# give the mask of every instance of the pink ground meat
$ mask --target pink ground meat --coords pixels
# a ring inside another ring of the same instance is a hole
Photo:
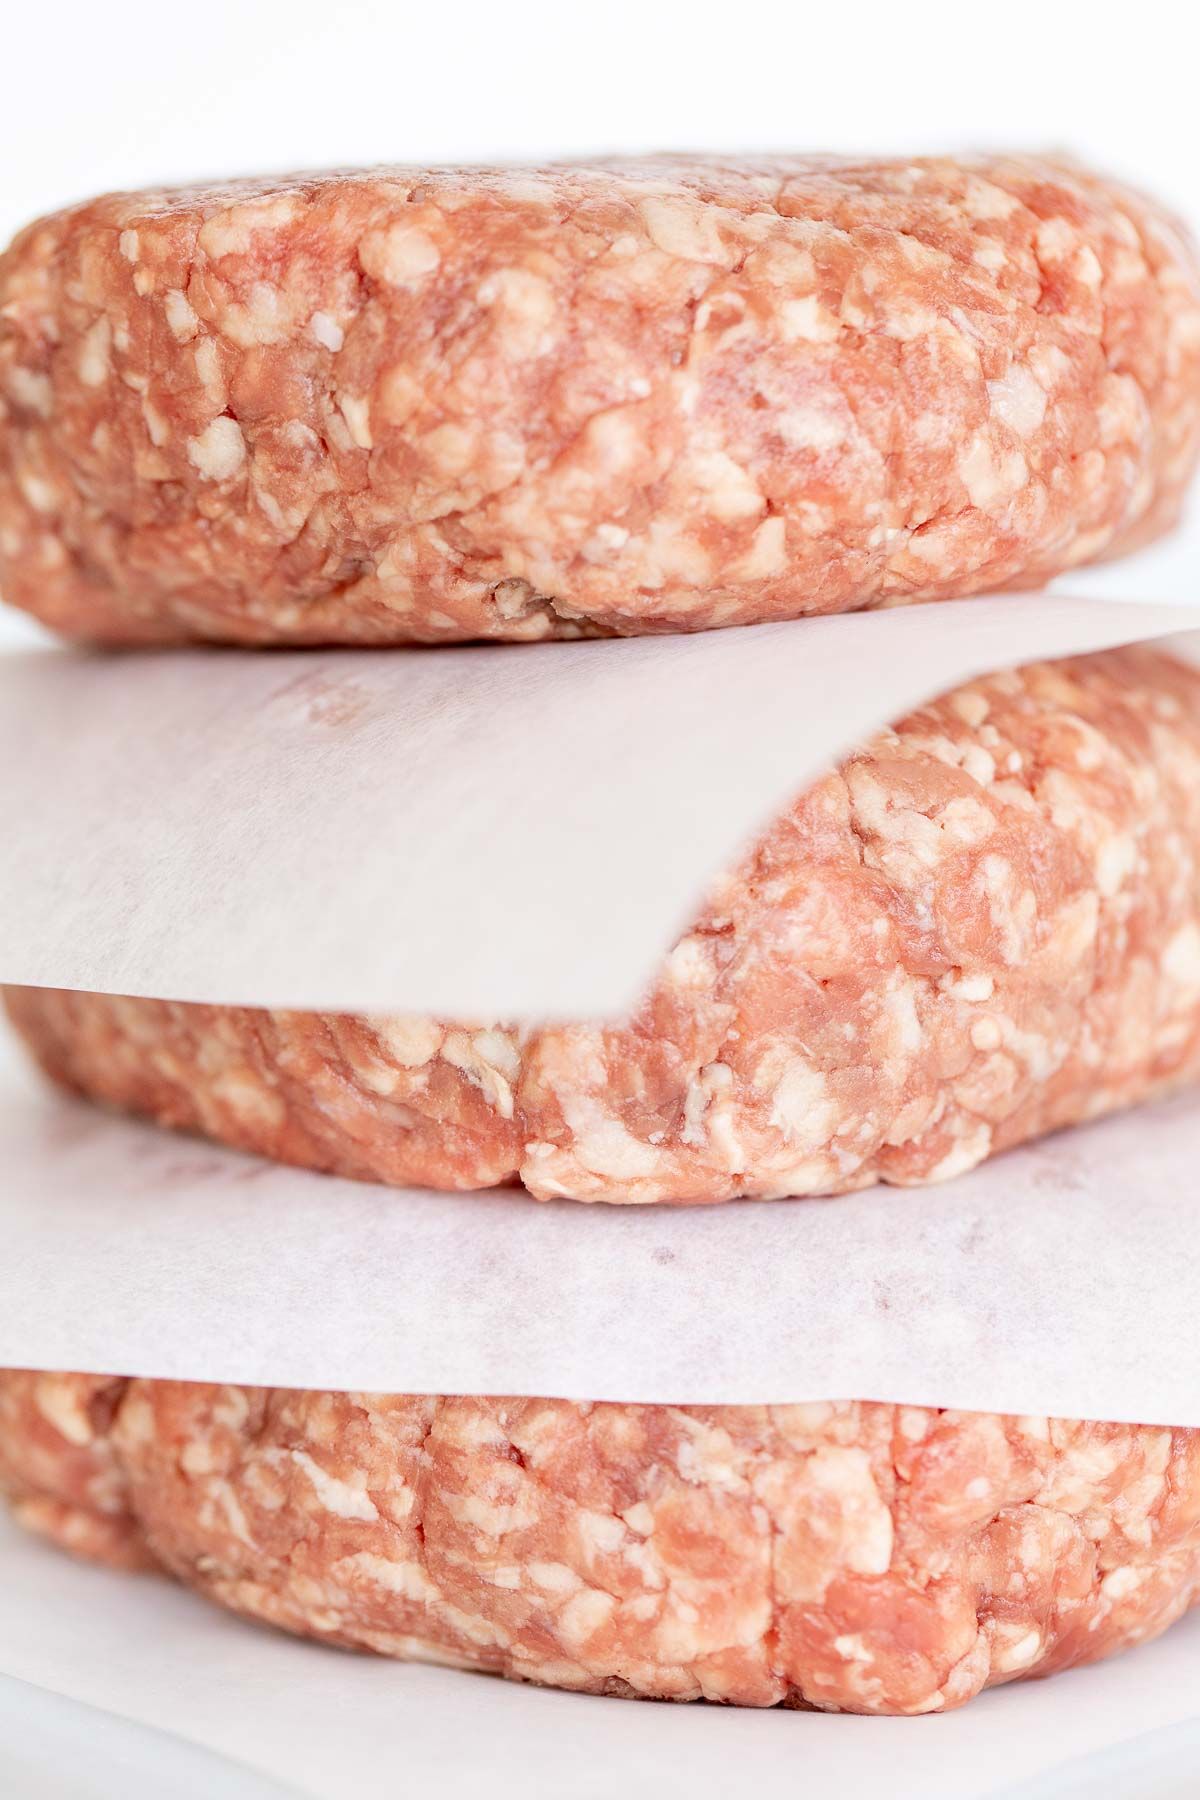
[[[258,643],[442,641],[686,630],[1026,585],[1148,539],[1172,524],[1200,442],[1200,288],[1194,251],[1153,201],[1059,159],[990,155],[965,159],[665,158],[539,169],[386,169],[108,196],[33,223],[0,259],[0,592],[65,634],[114,643],[214,639]]]
[[[22,1522],[79,1554],[129,1567],[156,1565],[233,1610],[327,1642],[591,1692],[882,1713],[920,1713],[958,1706],[985,1686],[1095,1660],[1160,1633],[1190,1606],[1200,1582],[1200,1431],[852,1403],[717,1408],[303,1392],[12,1372],[0,1375],[0,1482]]]

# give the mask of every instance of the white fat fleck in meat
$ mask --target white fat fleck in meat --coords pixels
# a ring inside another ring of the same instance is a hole
[[[1101,1592],[1105,1598],[1115,1603],[1122,1601],[1137,1591],[1146,1579],[1146,1572],[1133,1566],[1121,1565],[1109,1570],[1101,1582]]]
[[[978,1166],[991,1153],[992,1129],[985,1121],[968,1122],[949,1151],[929,1170],[928,1179],[933,1182],[946,1181],[965,1173]]]
[[[595,1101],[582,1097],[563,1103],[564,1117],[575,1138],[574,1154],[583,1167],[597,1174],[616,1180],[631,1180],[652,1175],[659,1166],[659,1153],[654,1147],[636,1138],[619,1120],[606,1114]]]
[[[18,364],[7,371],[5,379],[8,390],[15,402],[47,420],[53,411],[53,388],[49,376],[43,372],[30,369]]]
[[[940,978],[939,985],[943,992],[969,1003],[984,1001],[992,997],[995,989],[994,978],[988,974],[975,972],[970,974],[947,975]]]
[[[438,248],[429,232],[414,224],[399,221],[386,229],[365,239],[360,252],[364,268],[369,274],[394,286],[404,287],[417,283],[437,270],[441,259]]]
[[[200,327],[198,316],[182,290],[170,289],[164,294],[163,303],[168,326],[178,342],[188,342],[197,336]]]
[[[778,308],[777,317],[782,335],[787,342],[805,341],[819,343],[835,342],[843,328],[840,320],[822,304],[816,295],[810,294],[796,298],[784,300]]]
[[[89,1444],[94,1439],[94,1428],[86,1406],[87,1392],[50,1376],[38,1381],[34,1389],[35,1403],[38,1411],[69,1444],[79,1447]]]
[[[808,1153],[824,1145],[837,1122],[837,1108],[828,1092],[824,1078],[820,1071],[799,1057],[789,1059],[773,1084],[771,1122],[783,1133],[794,1148]]]
[[[474,1528],[488,1537],[499,1539],[510,1533],[525,1530],[537,1521],[531,1498],[518,1496],[493,1498],[483,1493],[469,1493],[445,1498],[448,1508],[459,1521]]]
[[[98,387],[106,381],[111,370],[110,351],[112,339],[111,323],[107,317],[101,317],[89,329],[82,341],[79,357],[78,372],[81,382],[88,387]]]
[[[513,1042],[503,1032],[493,1029],[469,1036],[465,1031],[449,1031],[442,1045],[441,1053],[446,1062],[459,1069],[504,1119],[511,1119],[514,1114],[513,1082],[519,1070],[519,1056]]]
[[[1022,884],[1011,863],[996,854],[982,858],[980,873],[986,903],[1002,958],[1011,965],[1017,965],[1027,956],[1037,913],[1036,897],[1029,887]]]
[[[1020,438],[1029,438],[1039,429],[1045,417],[1048,401],[1047,393],[1024,363],[1013,362],[1003,376],[987,383],[989,401],[993,415],[1006,425]]]
[[[714,213],[702,213],[684,199],[648,198],[641,202],[640,211],[651,241],[661,250],[670,255],[705,263],[722,263],[729,257]]]
[[[417,1016],[396,1016],[372,1020],[374,1032],[386,1056],[391,1060],[405,1068],[416,1068],[427,1064],[438,1052],[444,1033],[442,1027],[428,1018]]]
[[[1028,477],[1028,467],[1023,455],[1015,449],[1005,449],[988,435],[980,431],[975,437],[959,461],[959,473],[972,505],[985,512],[991,511],[1007,503],[1025,483]]]
[[[311,316],[309,325],[312,336],[322,346],[335,354],[343,348],[345,336],[342,326],[327,312],[317,310]]]
[[[343,393],[338,396],[338,406],[354,445],[363,449],[371,449],[374,443],[371,427],[370,401],[368,397]]]
[[[206,480],[223,481],[232,479],[242,470],[246,457],[246,445],[240,426],[233,418],[221,415],[211,421],[204,431],[187,441],[187,459]]]
[[[333,1565],[332,1573],[341,1580],[366,1580],[406,1600],[422,1604],[437,1597],[438,1589],[418,1563],[411,1561],[402,1561],[363,1550],[341,1559]]]
[[[764,580],[782,573],[787,568],[787,522],[781,514],[774,514],[760,522],[755,530],[748,549],[736,564],[737,579],[753,581]]]
[[[550,1594],[568,1594],[576,1592],[583,1586],[582,1578],[568,1566],[560,1562],[535,1561],[528,1565],[529,1579],[540,1589]]]
[[[760,515],[765,505],[764,496],[745,468],[722,450],[695,451],[688,460],[688,472],[704,495],[714,516],[726,523]]]
[[[372,1521],[378,1518],[378,1511],[361,1480],[347,1480],[330,1474],[304,1450],[295,1449],[290,1452],[292,1463],[307,1476],[322,1506],[336,1517],[349,1520]]]
[[[215,404],[224,404],[226,390],[217,343],[213,338],[203,338],[196,346],[194,354],[195,370],[209,400]]]
[[[1194,921],[1190,921],[1175,932],[1168,942],[1163,955],[1163,970],[1176,991],[1176,1003],[1181,1006],[1190,1005],[1200,991],[1200,926]]]
[[[55,488],[47,481],[30,469],[19,469],[17,475],[17,485],[24,498],[35,511],[42,514],[51,514],[57,509],[57,497]]]
[[[1096,879],[1101,896],[1107,899],[1119,892],[1136,868],[1139,854],[1136,841],[1132,833],[1111,833],[1104,838],[1096,852]]]

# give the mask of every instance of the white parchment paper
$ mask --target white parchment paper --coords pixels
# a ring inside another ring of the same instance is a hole
[[[124,1576],[72,1563],[0,1521],[0,1671],[186,1738],[315,1800],[393,1800],[402,1795],[498,1800],[720,1800],[747,1793],[769,1800],[835,1794],[846,1800],[918,1795],[923,1800],[1084,1800],[1192,1792],[1197,1741],[1184,1723],[1200,1715],[1200,1614],[1136,1653],[1045,1681],[1004,1686],[943,1717],[887,1719],[599,1700],[440,1669],[349,1656],[252,1627],[153,1577]],[[1163,1774],[1163,1750],[1140,1735],[1173,1725],[1178,1786],[1153,1786],[1146,1772]],[[1051,1770],[1061,1770],[1064,1786],[1026,1786]],[[164,1745],[162,1794],[176,1793]],[[1100,1766],[1075,1762],[1108,1751]]]
[[[5,1175],[0,1194],[0,1364],[287,1386],[519,1394],[672,1403],[785,1402],[839,1397],[1200,1426],[1200,1225],[1195,1172],[1200,1163],[1200,1096],[1189,1095],[1010,1153],[949,1184],[914,1191],[883,1188],[830,1201],[760,1202],[682,1209],[540,1204],[515,1191],[468,1196],[382,1189],[285,1169],[101,1113],[11,1073],[0,1090]]]
[[[938,692],[991,669],[1200,627],[1200,608],[1031,595],[984,599],[666,639],[394,652],[262,653],[198,651],[110,658],[39,649],[0,657],[0,980],[220,1002],[507,1017],[616,1015],[628,1009],[707,882],[766,818],[852,742]]]

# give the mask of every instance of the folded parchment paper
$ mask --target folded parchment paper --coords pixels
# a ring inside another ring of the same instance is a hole
[[[21,1071],[0,1087],[5,1172],[0,1197],[0,1364],[268,1384],[420,1392],[482,1392],[685,1403],[784,1402],[839,1397],[1200,1426],[1200,1207],[1200,1096],[1190,1095],[1014,1151],[943,1187],[875,1190],[830,1201],[763,1202],[683,1209],[540,1204],[519,1193],[461,1195],[389,1190],[288,1170],[111,1116],[41,1090]]]
[[[991,669],[1200,627],[1200,609],[1039,595],[983,599],[665,639],[415,651],[302,653],[186,652],[111,658],[42,650],[0,656],[0,979],[194,1000],[482,1017],[601,1016],[627,1011],[708,881],[763,821],[843,749],[930,696]]]
[[[83,1567],[19,1535],[0,1519],[0,1671],[197,1742],[314,1800],[396,1800],[400,1795],[499,1800],[724,1800],[733,1794],[823,1796],[852,1800],[919,1795],[924,1800],[1144,1800],[1148,1794],[1188,1794],[1197,1759],[1197,1693],[1200,1689],[1200,1614],[1129,1656],[1039,1682],[1000,1687],[945,1718],[877,1719],[599,1700],[440,1669],[347,1656],[248,1625],[159,1580]],[[1153,1785],[1157,1739],[1139,1746],[1139,1735],[1175,1725],[1158,1756],[1172,1752],[1179,1785]],[[1061,1770],[1064,1785],[1025,1785],[1051,1770]],[[159,1795],[175,1793],[166,1756]],[[1077,1771],[1075,1758],[1112,1754]]]

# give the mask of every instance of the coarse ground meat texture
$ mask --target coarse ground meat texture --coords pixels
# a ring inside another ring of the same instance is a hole
[[[989,676],[928,705],[868,743],[792,805],[712,893],[697,922],[671,950],[647,999],[626,1022],[517,1028],[500,1023],[270,1011],[29,988],[5,991],[11,1017],[50,1075],[87,1096],[287,1162],[400,1185],[469,1189],[520,1181],[535,1196],[636,1203],[839,1193],[876,1183],[919,1184],[959,1174],[1008,1146],[1200,1079],[1200,672],[1159,650],[1136,648]]]
[[[694,1407],[308,1392],[8,1371],[0,1374],[0,1480],[20,1521],[77,1553],[124,1566],[157,1565],[231,1609],[331,1643],[591,1692],[880,1713],[922,1713],[957,1706],[988,1685],[1093,1661],[1160,1633],[1190,1606],[1200,1584],[1200,1431],[843,1402],[786,1406]]]
[[[1026,585],[1154,536],[1174,521],[1200,435],[1200,286],[1192,247],[1154,202],[1064,161],[998,154],[961,160],[657,159],[535,169],[384,169],[109,196],[34,223],[0,260],[0,591],[68,636],[117,643],[212,639],[254,643],[453,641],[686,630]]]

